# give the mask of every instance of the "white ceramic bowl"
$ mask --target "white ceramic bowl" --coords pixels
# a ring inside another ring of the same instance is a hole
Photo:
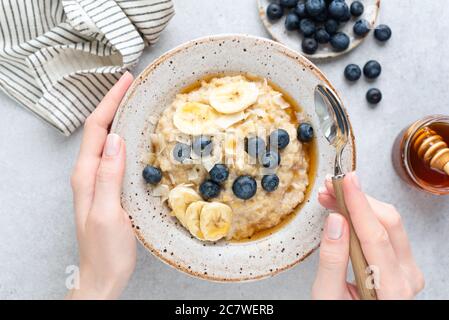
[[[191,275],[214,281],[242,281],[260,279],[274,275],[293,266],[307,257],[319,244],[323,222],[326,212],[316,201],[318,186],[323,185],[326,174],[332,172],[335,153],[321,134],[317,132],[318,163],[316,177],[308,199],[294,218],[285,226],[270,236],[246,243],[229,243],[222,241],[211,243],[202,242],[195,239],[169,215],[168,207],[162,203],[160,198],[151,196],[151,188],[145,185],[142,175],[144,165],[140,160],[149,149],[149,136],[155,128],[155,120],[182,88],[209,74],[232,72],[250,73],[267,78],[289,93],[302,107],[318,131],[319,126],[314,106],[314,89],[317,84],[324,84],[332,88],[331,84],[315,66],[301,55],[274,41],[243,35],[218,35],[190,41],[168,52],[153,62],[137,77],[120,106],[111,130],[125,138],[127,149],[127,164],[122,199],[122,204],[132,218],[137,237],[148,250],[168,264]],[[344,155],[344,164],[348,171],[355,168],[354,140],[351,133],[351,140]]]
[[[364,37],[359,37],[354,34],[353,29],[354,22],[362,18],[370,22],[371,28],[375,25],[380,7],[380,0],[360,0],[363,4],[365,9],[363,15],[357,18],[353,18],[342,27],[340,31],[345,32],[350,37],[351,43],[347,50],[340,52],[335,52],[329,44],[324,45],[320,44],[317,52],[312,55],[302,54],[310,59],[316,60],[333,58],[349,52],[354,49],[359,45],[370,35],[372,36],[372,31]],[[268,19],[266,15],[266,9],[272,0],[258,0],[258,6],[259,14],[264,25],[273,39],[301,52],[301,45],[303,37],[298,31],[290,31],[286,30],[284,25],[285,21],[285,16],[277,21],[273,22]],[[347,1],[349,6],[353,1]]]

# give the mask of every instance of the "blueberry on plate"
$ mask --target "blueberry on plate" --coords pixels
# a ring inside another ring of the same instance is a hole
[[[260,161],[262,165],[262,166],[268,169],[273,169],[279,166],[280,162],[281,162],[281,158],[278,152],[277,152],[273,150],[269,150],[262,155]]]
[[[264,175],[261,182],[262,186],[263,189],[268,192],[272,192],[276,190],[278,188],[279,184],[279,177],[275,174],[271,174],[273,175]]]
[[[360,79],[362,73],[360,68],[358,65],[354,64],[349,64],[345,69],[344,74],[345,78],[350,81],[356,81]]]
[[[305,3],[301,2],[300,1],[294,9],[293,12],[301,19],[309,17],[309,16],[306,9]]]
[[[252,136],[254,137],[245,138],[245,150],[250,156],[254,158],[258,158],[264,151],[266,147],[265,143],[263,139],[256,136]]]
[[[330,42],[332,47],[338,52],[344,51],[345,50],[349,47],[350,41],[349,37],[344,33],[342,32],[338,32],[338,33],[332,36]]]
[[[254,178],[250,176],[244,175],[246,176],[241,176],[236,179],[233,183],[232,190],[236,197],[243,200],[247,200],[251,198],[256,194],[257,190],[257,184]]]
[[[326,4],[324,0],[306,0],[305,4],[307,12],[312,17],[316,17],[326,9]]]
[[[318,29],[315,34],[315,39],[318,43],[323,44],[328,43],[330,40],[330,36],[328,32],[323,28],[322,27]]]
[[[362,37],[368,34],[370,30],[370,24],[367,20],[363,19],[361,19],[356,21],[353,27],[353,30],[356,35]]]
[[[369,79],[374,79],[380,76],[382,70],[381,66],[378,61],[372,60],[366,63],[363,69],[363,72],[365,76]]]
[[[298,126],[297,133],[297,137],[299,141],[304,142],[311,142],[314,136],[314,130],[310,123],[302,123]]]
[[[313,17],[314,20],[319,23],[323,23],[327,21],[328,19],[328,14],[327,10],[322,11],[320,14],[316,15],[318,16]]]
[[[335,0],[330,3],[328,8],[329,14],[330,16],[339,21],[341,21],[347,17],[349,12],[349,8],[345,1],[337,0]]]
[[[287,8],[293,8],[297,5],[299,0],[280,0],[280,2],[279,2],[282,7]]]
[[[376,88],[373,88],[367,91],[366,98],[369,103],[374,105],[379,103],[382,99],[382,94],[380,90]]]
[[[345,10],[345,13],[343,17],[338,20],[343,23],[348,22],[351,18],[351,14],[349,10],[349,8],[346,12]]]
[[[204,157],[211,155],[213,146],[213,143],[210,137],[205,136],[201,135],[202,136],[195,137],[192,144],[192,148],[194,153],[199,156]]]
[[[304,37],[308,37],[313,36],[316,30],[316,26],[313,20],[309,19],[310,18],[305,18],[300,21],[300,25],[299,28],[302,33],[303,33]]]
[[[285,23],[285,28],[290,31],[297,30],[299,27],[300,20],[298,16],[295,13],[291,12],[286,16]]]
[[[145,167],[142,174],[145,181],[150,184],[155,185],[159,183],[161,181],[162,177],[162,173],[160,169],[156,167],[148,165],[148,166]]]
[[[199,191],[201,195],[204,200],[207,200],[218,197],[220,193],[221,189],[220,185],[217,183],[211,180],[207,180],[203,182],[202,182],[199,188]]]
[[[338,21],[333,19],[330,19],[326,21],[324,26],[327,32],[331,35],[333,35],[337,33],[339,28],[339,23]]]
[[[211,170],[209,172],[210,177],[212,181],[219,183],[221,183],[227,180],[229,175],[229,170],[226,165],[222,164],[215,164]]]
[[[383,25],[380,25],[375,28],[374,35],[376,39],[383,42],[387,41],[391,38],[392,34],[391,28],[389,26],[385,25],[381,24]]]
[[[312,55],[313,54],[315,54],[318,48],[318,43],[315,39],[306,37],[306,38],[303,39],[302,44],[302,49],[304,53]]]
[[[268,5],[266,13],[268,18],[271,20],[276,20],[280,19],[283,15],[284,14],[284,10],[280,5],[275,3],[272,3]]]
[[[358,17],[362,15],[364,11],[364,5],[359,1],[355,1],[351,4],[350,8],[350,10],[351,14],[355,17]]]
[[[183,143],[178,142],[175,146],[173,150],[173,156],[175,160],[181,163],[185,160],[190,158],[191,152],[191,146]]]
[[[270,149],[275,150],[281,150],[286,148],[290,142],[290,138],[288,133],[286,130],[282,129],[277,129],[272,132],[268,138]]]

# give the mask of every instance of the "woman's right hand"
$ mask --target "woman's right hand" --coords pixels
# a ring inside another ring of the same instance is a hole
[[[378,299],[413,299],[424,287],[424,278],[414,259],[408,238],[399,214],[393,206],[379,201],[364,194],[361,189],[355,173],[350,173],[345,178],[343,183],[346,204],[350,213],[353,225],[359,238],[363,251],[368,263],[374,271],[374,277],[378,286],[376,290]],[[359,299],[356,288],[353,284],[347,283],[346,278],[349,259],[349,225],[343,216],[337,213],[333,213],[328,216],[321,243],[319,268],[312,291],[313,299]],[[327,179],[325,188],[320,189],[318,200],[323,206],[334,212],[339,212],[331,180]]]

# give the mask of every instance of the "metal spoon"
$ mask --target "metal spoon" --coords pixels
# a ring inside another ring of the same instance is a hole
[[[350,215],[345,203],[343,187],[343,180],[345,176],[341,161],[343,152],[348,142],[349,132],[349,123],[340,101],[336,94],[330,89],[322,85],[317,85],[315,92],[315,109],[319,119],[321,130],[330,145],[334,146],[336,150],[336,154],[334,168],[334,175],[332,179],[335,194],[340,211],[340,213],[344,215],[348,222],[350,229],[350,255],[359,295],[362,300],[377,300],[376,291],[372,288],[369,269],[368,265],[361,248],[360,243],[351,221]]]

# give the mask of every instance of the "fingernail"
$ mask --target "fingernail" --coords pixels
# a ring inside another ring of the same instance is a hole
[[[341,238],[342,237],[343,229],[343,217],[339,214],[335,213],[331,213],[328,218],[327,221],[327,225],[326,229],[327,237],[332,240],[337,240]]]
[[[328,174],[327,174],[325,178],[326,178],[327,181],[331,181],[333,176],[334,175]]]
[[[352,172],[351,175],[351,180],[354,185],[357,189],[361,189],[360,183],[357,175],[356,172]]]
[[[109,134],[107,137],[106,143],[104,149],[104,154],[109,157],[116,156],[118,153],[120,149],[120,141],[121,141],[120,137],[116,134]]]
[[[324,194],[327,193],[327,189],[324,187],[320,187],[318,190],[318,191],[320,194]]]

